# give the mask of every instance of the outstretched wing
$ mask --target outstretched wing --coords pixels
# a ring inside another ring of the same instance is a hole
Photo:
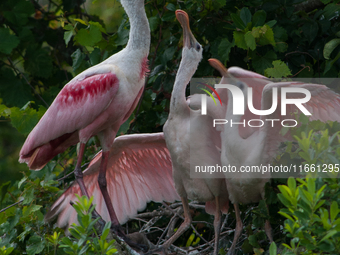
[[[87,70],[73,79],[67,84],[64,87],[57,96],[47,111],[29,135],[24,144],[20,152],[20,157],[19,161],[28,163],[31,169],[40,169],[51,159],[47,159],[41,164],[34,163],[34,157],[39,151],[35,152],[40,146],[45,145],[42,150],[46,149],[50,151],[54,150],[63,143],[75,132],[85,127],[94,121],[99,114],[107,108],[118,91],[119,85],[119,81],[117,77],[114,73],[111,67],[105,67],[105,65],[100,65]],[[77,139],[73,139],[73,144],[78,142]],[[55,153],[51,153],[48,157],[53,157]],[[49,154],[45,152],[39,152],[43,154]],[[103,70],[107,72],[102,74]]]
[[[106,177],[108,190],[118,219],[121,224],[126,222],[130,218],[136,215],[138,211],[143,210],[146,206],[147,202],[152,201],[158,202],[165,201],[172,202],[180,199],[175,189],[172,174],[172,165],[170,155],[165,143],[163,133],[157,133],[153,134],[144,134],[126,135],[118,137],[114,142],[110,155]],[[77,220],[76,210],[70,205],[70,201],[76,201],[76,194],[82,195],[77,182],[74,182],[61,196],[52,206],[45,218],[47,222],[59,214],[57,223],[59,227],[67,227]],[[97,180],[101,158],[100,152],[91,162],[88,168],[84,172],[84,182],[88,190],[90,196],[94,196],[94,204],[96,204],[96,209],[105,221],[109,221],[110,217],[100,190]]]
[[[272,88],[278,88],[278,103],[276,111],[272,114],[267,116],[263,116],[263,118],[270,119],[276,119],[273,123],[274,127],[271,127],[272,123],[269,125],[265,143],[264,155],[275,155],[279,143],[288,139],[289,138],[289,133],[284,136],[280,135],[280,131],[282,127],[281,122],[286,119],[295,119],[295,113],[300,114],[303,112],[294,104],[288,104],[286,108],[286,115],[281,115],[281,89],[286,87],[307,89],[311,94],[311,99],[307,102],[302,104],[306,109],[308,111],[312,114],[309,119],[312,120],[319,120],[324,122],[329,121],[336,121],[340,122],[340,95],[334,92],[324,85],[304,83],[294,82],[281,82],[277,83],[267,84],[263,91],[262,102],[262,109],[270,109],[272,102]],[[305,98],[305,94],[294,92],[295,93],[290,92],[286,94],[288,99],[300,99]],[[284,125],[293,125],[296,123],[288,122]]]

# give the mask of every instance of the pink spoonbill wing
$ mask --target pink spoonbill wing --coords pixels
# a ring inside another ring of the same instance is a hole
[[[165,143],[163,133],[155,133],[153,134],[138,134],[121,136],[115,139],[114,144],[110,152],[106,179],[109,193],[118,219],[121,224],[125,223],[128,219],[136,215],[138,211],[145,209],[147,202],[152,201],[159,202],[163,201],[172,202],[180,199],[175,189],[172,174],[172,165],[170,155]],[[59,227],[67,227],[77,221],[77,215],[75,209],[70,205],[70,201],[76,201],[76,194],[81,194],[78,183],[74,182],[58,199],[52,206],[45,219],[49,220],[59,215],[57,222]],[[94,197],[97,212],[102,216],[105,221],[109,221],[110,218],[99,187],[97,180],[101,158],[101,152],[94,157],[89,166],[84,172],[84,182],[88,189],[89,195]]]
[[[39,170],[49,161],[55,156],[63,151],[70,146],[76,144],[79,140],[78,131],[84,128],[96,120],[100,115],[110,104],[117,93],[119,86],[119,81],[116,74],[110,73],[94,74],[82,80],[78,79],[74,79],[64,86],[44,115],[29,135],[20,152],[20,162],[25,162],[29,165],[30,169]]]
[[[277,124],[285,119],[295,119],[294,113],[301,114],[301,111],[293,104],[287,104],[285,117],[281,115],[281,88],[291,87],[307,89],[311,94],[311,99],[302,105],[312,114],[309,118],[309,120],[319,120],[323,122],[330,121],[336,121],[340,122],[340,115],[339,111],[340,107],[340,95],[331,90],[324,85],[295,82],[280,82],[278,83],[270,83],[264,87],[262,97],[262,109],[267,109],[271,108],[272,88],[278,88],[278,104],[275,112],[267,116],[262,116],[262,118],[279,120],[274,125],[274,127],[268,127],[265,143],[264,155],[269,159],[276,153],[279,143],[286,140],[291,139],[291,138],[288,132],[285,136],[280,135],[280,131],[282,126]],[[288,99],[296,99],[303,98],[306,96],[301,93],[294,93],[290,92],[286,94]]]

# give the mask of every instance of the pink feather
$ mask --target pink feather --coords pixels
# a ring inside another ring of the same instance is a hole
[[[165,143],[163,133],[157,133],[153,134],[144,134],[126,135],[116,138],[112,147],[110,154],[107,171],[107,180],[108,190],[118,219],[121,224],[125,223],[128,219],[136,216],[138,211],[145,209],[147,202],[153,201],[158,202],[164,201],[171,202],[180,199],[175,189],[172,174],[172,165],[170,155]],[[58,199],[52,206],[50,211],[46,214],[45,218],[47,222],[59,214],[57,223],[59,227],[68,227],[77,220],[76,212],[70,204],[70,201],[76,201],[76,194],[82,195],[77,182],[74,182]],[[105,221],[110,221],[109,215],[97,182],[101,157],[101,152],[94,157],[89,166],[84,172],[84,181],[88,189],[89,195],[94,197],[94,202],[97,212],[102,216]]]

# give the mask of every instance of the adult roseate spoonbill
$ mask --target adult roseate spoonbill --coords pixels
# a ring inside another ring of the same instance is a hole
[[[122,224],[145,208],[147,202],[152,201],[158,202],[165,201],[172,202],[180,199],[175,190],[172,175],[172,167],[170,155],[165,143],[163,133],[155,133],[153,134],[142,134],[124,135],[116,138],[109,154],[107,172],[107,187],[114,206],[118,221]],[[74,182],[56,201],[44,218],[48,221],[58,215],[57,225],[61,228],[68,227],[73,223],[77,221],[77,215],[75,209],[70,205],[70,201],[74,201],[77,199],[75,195],[81,193],[78,182]],[[102,152],[100,152],[94,158],[88,167],[84,172],[84,182],[88,190],[90,196],[94,196],[94,200],[96,205],[96,210],[106,221],[110,220],[107,208],[100,193],[98,183],[96,180],[99,174]]]
[[[324,85],[311,84],[294,82],[283,82],[273,83],[258,74],[237,68],[230,68],[227,70],[218,60],[210,60],[213,66],[218,69],[223,77],[223,83],[235,84],[241,89],[246,98],[248,97],[248,87],[256,87],[255,81],[261,93],[253,93],[253,102],[260,106],[254,108],[263,110],[271,108],[272,100],[272,88],[278,88],[278,98],[280,98],[281,88],[291,87],[298,88],[304,88],[311,92],[311,99],[304,105],[307,110],[312,113],[311,120],[332,121],[340,121],[340,115],[337,109],[340,107],[340,96],[332,91]],[[226,166],[230,164],[239,170],[241,166],[258,166],[270,163],[278,150],[280,142],[290,139],[288,135],[280,135],[281,125],[277,125],[279,121],[274,124],[265,122],[266,124],[259,128],[247,129],[241,129],[242,125],[225,125],[221,135],[222,145],[221,158],[222,164]],[[237,223],[233,243],[229,250],[228,254],[233,254],[238,238],[242,230],[242,224],[238,207],[238,203],[244,203],[257,202],[264,197],[264,185],[270,178],[270,173],[260,179],[258,173],[247,173],[237,172],[232,174],[225,174],[230,201],[234,204]],[[251,117],[246,110],[245,115],[233,115],[233,100],[228,100],[225,119],[240,123],[242,119],[249,120]],[[260,119],[276,119],[280,121],[286,117],[281,115],[280,101],[278,107],[271,115],[262,115]],[[287,105],[287,117],[298,110],[295,105]],[[265,225],[265,229],[269,239],[272,242],[271,228],[268,219]],[[287,93],[287,98],[305,98],[301,93],[291,93]],[[232,98],[231,93],[228,89],[228,99]],[[258,115],[255,119],[259,119]]]
[[[183,29],[183,46],[181,62],[177,74],[171,98],[169,115],[163,129],[167,146],[170,152],[173,165],[173,176],[176,189],[181,198],[183,205],[185,220],[173,236],[167,242],[163,244],[163,249],[167,249],[181,234],[189,228],[192,220],[189,211],[188,199],[192,199],[207,202],[206,207],[207,212],[215,215],[214,225],[215,231],[215,240],[214,255],[218,252],[218,243],[221,219],[221,211],[227,212],[229,203],[224,179],[218,179],[190,178],[190,161],[199,166],[205,166],[215,165],[220,163],[220,153],[216,145],[216,139],[220,140],[219,135],[207,121],[208,116],[202,116],[200,111],[190,109],[186,101],[185,94],[186,87],[197,68],[202,56],[202,47],[196,40],[192,34],[189,25],[189,17],[184,11],[176,10],[176,16]],[[195,151],[190,154],[190,149]]]
[[[31,169],[36,170],[40,169],[55,156],[65,150],[70,146],[80,142],[80,149],[75,171],[75,175],[83,195],[88,195],[82,179],[81,163],[86,144],[90,137],[98,135],[102,148],[102,157],[98,179],[99,186],[107,206],[112,224],[118,230],[120,226],[109,196],[105,177],[109,153],[119,127],[126,121],[136,106],[142,93],[145,75],[148,70],[147,60],[150,44],[150,32],[149,25],[144,8],[144,0],[122,0],[121,2],[130,20],[130,31],[128,44],[124,49],[101,63],[86,70],[75,77],[68,83],[64,87],[57,96],[45,114],[29,135],[20,152],[20,162],[26,162]]]

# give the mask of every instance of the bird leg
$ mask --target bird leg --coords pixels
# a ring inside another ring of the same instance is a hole
[[[184,213],[184,217],[185,217],[184,221],[176,232],[169,240],[164,243],[163,247],[166,249],[168,249],[173,242],[177,240],[179,236],[180,236],[190,227],[192,220],[191,215],[189,209],[189,205],[188,200],[186,197],[182,197],[181,199],[182,201]]]
[[[85,149],[86,144],[81,142],[80,145],[78,157],[75,170],[74,169],[74,174],[80,188],[82,193],[82,195],[87,196],[89,199],[90,197],[85,186],[83,179],[83,173],[81,169],[81,164],[83,156]]]
[[[242,231],[243,226],[240,215],[240,211],[237,203],[234,203],[234,207],[236,219],[236,225],[233,242],[227,254],[228,255],[233,255],[234,253],[235,247],[236,249],[236,244],[240,235]]]
[[[76,167],[74,171],[74,174],[77,182],[81,190],[83,196],[88,196],[86,197],[90,198],[83,180],[83,173],[81,169],[81,164],[85,149],[86,145],[86,144],[81,142],[80,145],[78,157]],[[99,223],[102,227],[102,229],[105,225],[105,221],[104,221],[96,210],[94,210],[93,213],[92,213],[95,218],[100,218]]]
[[[271,244],[273,241],[272,230],[271,225],[269,220],[268,218],[265,222],[265,232]],[[269,216],[269,209],[267,203],[266,206],[268,214]]]
[[[192,220],[189,210],[189,206],[188,199],[185,197],[181,197],[182,202],[183,206],[184,216],[185,217],[184,221],[173,236],[169,239],[160,247],[148,252],[147,255],[152,254],[167,254],[167,250],[173,242],[175,242],[178,238],[180,236],[190,227]]]
[[[105,202],[110,216],[110,218],[114,228],[118,228],[116,229],[119,233],[121,227],[115,212],[108,192],[107,189],[106,172],[109,155],[109,151],[102,152],[102,157],[99,174],[98,177],[98,183]]]
[[[107,165],[109,157],[110,151],[103,151],[102,153],[102,157],[98,178],[98,183],[105,202],[107,208],[110,216],[110,218],[112,225],[111,227],[115,233],[119,236],[129,245],[133,248],[136,248],[143,251],[147,251],[148,247],[147,246],[142,244],[138,244],[134,242],[128,237],[127,237],[122,228],[119,222],[113,207],[107,188],[106,173]]]
[[[215,239],[214,255],[218,255],[218,249],[220,233],[221,222],[222,222],[221,212],[219,200],[219,197],[215,197],[216,209],[214,220]]]
[[[268,219],[267,221],[266,219],[265,224],[265,231],[270,242],[271,243],[273,242],[272,231],[271,225]]]

